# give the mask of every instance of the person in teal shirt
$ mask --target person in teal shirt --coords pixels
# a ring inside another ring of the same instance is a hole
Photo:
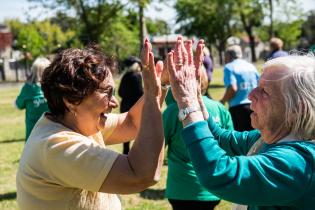
[[[218,127],[204,109],[202,103],[198,99],[196,70],[199,65],[194,65],[188,62],[193,59],[191,51],[182,47],[180,40],[176,47],[175,54],[171,53],[168,57],[169,62],[168,67],[173,94],[180,110],[188,110],[182,118],[183,129],[182,137],[189,152],[195,170],[201,184],[208,190],[220,198],[239,204],[235,209],[264,210],[285,210],[289,209],[304,210],[314,209],[315,203],[315,72],[315,57],[303,56],[289,56],[276,58],[265,63],[259,85],[249,95],[251,102],[251,123],[256,130],[248,132],[227,131]],[[201,111],[197,109],[185,109],[192,106],[200,107]],[[202,48],[203,43],[199,43],[198,48]],[[197,53],[197,62],[201,55]]]
[[[212,210],[219,203],[220,199],[205,189],[199,182],[195,172],[186,147],[181,137],[182,124],[178,121],[178,107],[172,95],[171,90],[169,90],[166,99],[167,108],[163,113],[163,122],[165,142],[166,146],[168,146],[168,152],[167,156],[168,160],[168,172],[167,177],[165,197],[168,198],[174,210],[188,209],[201,210]],[[207,97],[203,96],[202,98],[208,111],[212,117],[212,118],[220,127],[232,130],[233,128],[233,123],[230,114],[222,104]],[[205,71],[202,71],[202,90],[204,95],[208,87],[208,79]]]
[[[33,62],[31,69],[31,73],[21,90],[21,91],[17,97],[15,103],[18,109],[25,109],[25,115],[26,133],[25,140],[26,142],[34,126],[38,120],[44,112],[48,111],[48,107],[47,102],[45,98],[41,89],[40,82],[41,77],[42,73],[47,66],[49,66],[50,62],[49,60],[43,57],[39,57]]]

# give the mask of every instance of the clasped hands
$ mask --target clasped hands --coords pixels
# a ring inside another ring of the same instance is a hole
[[[143,66],[144,94],[151,92],[152,87],[153,85],[156,89],[155,93],[158,98],[161,94],[161,85],[169,84],[171,85],[174,98],[177,102],[179,109],[183,109],[189,107],[197,107],[201,109],[203,115],[203,119],[208,119],[208,113],[202,100],[200,76],[201,74],[201,66],[203,62],[203,56],[204,41],[200,40],[197,45],[195,57],[193,51],[193,41],[189,40],[183,41],[183,37],[179,36],[174,49],[167,54],[164,64],[159,60],[155,66],[154,63],[154,57],[151,44],[147,39],[145,40],[144,47],[141,54],[141,58]],[[150,91],[146,88],[151,88]]]

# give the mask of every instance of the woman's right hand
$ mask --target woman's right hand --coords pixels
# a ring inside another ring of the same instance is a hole
[[[152,46],[148,39],[145,39],[144,46],[141,53],[142,70],[142,74],[144,83],[144,98],[148,97],[153,98],[151,97],[158,99],[158,102],[161,96],[161,76],[163,69],[163,62],[159,60],[155,66],[154,57],[154,55],[152,51]]]

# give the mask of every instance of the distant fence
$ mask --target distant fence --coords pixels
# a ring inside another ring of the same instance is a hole
[[[29,69],[27,65],[24,61],[20,60],[8,59],[4,58],[0,58],[0,81],[25,81],[29,73]]]

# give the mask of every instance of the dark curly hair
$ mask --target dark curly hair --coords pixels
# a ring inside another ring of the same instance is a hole
[[[116,68],[116,63],[113,58],[106,57],[96,45],[92,45],[82,49],[67,49],[57,54],[52,62],[44,71],[42,76],[41,87],[47,100],[48,105],[52,115],[57,116],[64,115],[65,111],[69,109],[64,105],[63,98],[67,99],[71,103],[77,105],[81,103],[84,98],[90,95],[98,89],[100,84],[107,78],[110,72],[114,72]]]

